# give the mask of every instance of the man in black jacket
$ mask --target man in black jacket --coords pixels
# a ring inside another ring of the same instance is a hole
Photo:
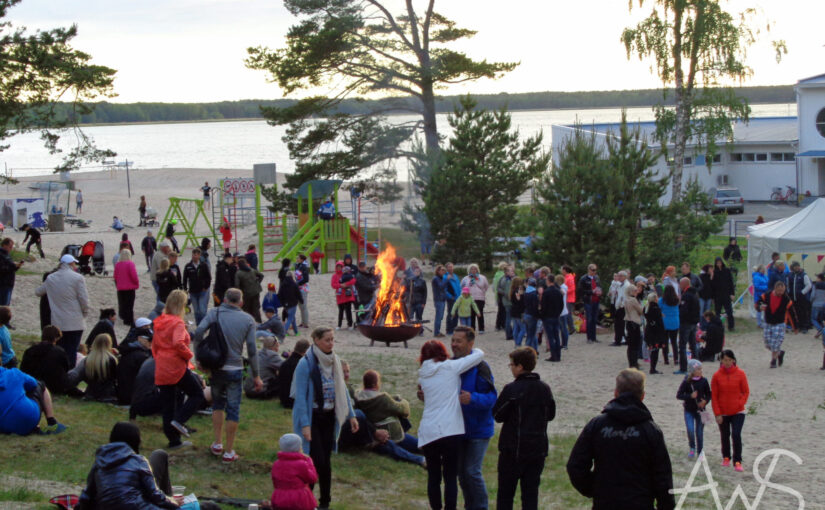
[[[9,306],[16,276],[16,271],[20,269],[24,262],[22,261],[15,263],[12,259],[10,255],[13,249],[14,241],[10,238],[4,238],[0,244],[0,306]]]
[[[701,292],[703,288],[703,284],[700,276],[695,274],[691,273],[691,266],[689,262],[684,261],[681,266],[682,277],[689,279],[691,287],[695,289],[697,293]]]
[[[502,510],[512,510],[517,483],[521,480],[522,502],[522,510],[537,510],[540,479],[548,452],[547,423],[554,419],[556,410],[555,402],[550,387],[540,379],[539,375],[533,372],[537,359],[536,353],[531,347],[520,347],[510,353],[510,369],[516,380],[504,387],[492,410],[495,421],[503,423],[499,439],[498,482],[497,509]]]
[[[223,260],[218,261],[216,265],[215,283],[213,291],[214,304],[218,306],[222,303],[226,290],[234,286],[235,276],[237,270],[237,266],[234,262],[234,256],[227,251],[223,256]]]
[[[183,289],[189,292],[196,323],[199,324],[206,314],[208,306],[209,292],[211,284],[211,276],[208,265],[201,261],[201,248],[194,248],[192,251],[192,257],[190,262],[185,265],[183,273]]]
[[[151,272],[151,264],[152,258],[154,254],[157,250],[157,242],[153,235],[152,231],[148,230],[146,235],[143,239],[141,243],[141,249],[145,256],[147,265],[147,272]]]
[[[23,355],[20,370],[25,373],[43,382],[52,394],[78,394],[72,388],[68,378],[69,366],[65,351],[56,344],[63,334],[57,326],[47,325],[41,333],[41,342],[28,347]]]
[[[539,314],[547,337],[549,347],[550,357],[545,361],[557,362],[561,362],[561,347],[559,327],[560,327],[559,318],[565,306],[564,298],[562,292],[555,284],[551,274],[546,280],[547,286],[541,294]]]
[[[283,407],[289,409],[293,408],[294,400],[290,397],[293,375],[298,363],[309,348],[310,344],[308,340],[302,338],[296,342],[293,352],[281,366],[278,373],[277,382],[279,399]]]
[[[673,373],[684,375],[687,369],[687,362],[686,349],[689,344],[693,357],[698,357],[698,353],[696,347],[696,341],[697,325],[701,318],[700,306],[696,290],[691,285],[690,281],[687,277],[683,277],[679,283],[681,291],[681,295],[679,307],[679,369]]]
[[[577,291],[577,296],[581,299],[585,309],[586,319],[586,335],[588,343],[598,342],[596,335],[596,328],[598,321],[601,295],[602,291],[600,281],[597,272],[597,266],[591,263],[588,267],[588,272],[579,279]]]
[[[672,510],[675,505],[674,497],[669,492],[673,486],[671,463],[662,432],[653,420],[649,411],[643,403],[645,374],[636,369],[625,369],[620,372],[616,380],[615,397],[605,408],[602,414],[592,419],[585,427],[574,446],[567,464],[567,471],[572,485],[584,496],[593,499],[593,510],[651,510],[655,507],[659,510]]]

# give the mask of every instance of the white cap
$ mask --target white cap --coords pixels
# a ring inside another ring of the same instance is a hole
[[[60,263],[68,264],[73,263],[78,263],[78,261],[75,257],[70,254],[64,254],[60,259]]]
[[[143,317],[139,318],[135,321],[135,326],[138,327],[142,327],[153,324],[152,323],[152,321],[147,318]]]

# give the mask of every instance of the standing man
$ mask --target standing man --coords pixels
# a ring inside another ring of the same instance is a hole
[[[554,276],[548,275],[545,280],[546,286],[540,297],[540,304],[539,317],[541,318],[543,327],[547,337],[547,344],[550,355],[546,360],[552,362],[561,362],[561,344],[559,327],[567,327],[564,325],[560,324],[560,316],[565,306],[564,297],[559,287],[555,285]]]
[[[299,305],[299,309],[301,314],[301,324],[298,326],[304,328],[309,328],[309,313],[307,303],[307,296],[309,288],[309,281],[310,267],[306,255],[300,254],[296,263],[294,275],[302,297],[302,301]]]
[[[147,265],[147,272],[152,272],[152,259],[154,254],[157,250],[157,243],[155,239],[151,230],[148,230],[146,235],[143,239],[141,243],[141,249],[145,256]]]
[[[446,272],[443,278],[445,283],[447,310],[451,311],[455,302],[461,294],[462,290],[460,283],[460,280],[454,272],[454,266],[452,262],[447,262],[445,266]],[[446,324],[446,334],[451,336],[458,322],[458,318],[451,313],[448,313]]]
[[[224,464],[230,464],[240,459],[233,449],[236,433],[238,428],[244,366],[243,349],[246,344],[250,371],[254,381],[254,390],[258,392],[263,391],[263,382],[260,378],[255,339],[256,329],[254,321],[251,316],[242,310],[243,300],[241,291],[236,288],[231,288],[226,291],[224,302],[220,307],[210,309],[203,321],[199,323],[194,335],[196,341],[200,341],[211,324],[218,322],[226,342],[227,354],[225,363],[220,369],[212,371],[211,378],[212,402],[213,412],[212,417],[214,441],[211,446],[212,455],[221,456]],[[225,443],[222,442],[224,422],[226,426]]]
[[[575,308],[576,296],[576,277],[571,267],[567,265],[563,265],[561,269],[561,273],[564,277],[567,288],[567,293],[565,306],[567,310],[567,323],[560,326],[568,328],[568,332],[571,336],[575,331],[575,326],[573,317]]]
[[[33,227],[28,224],[23,224],[21,228],[26,234],[23,241],[24,244],[28,240],[26,247],[26,253],[29,254],[32,244],[35,244],[40,254],[41,258],[46,258],[42,249],[42,244],[41,233],[37,228]]]
[[[581,277],[578,283],[578,293],[581,297],[585,309],[586,329],[587,343],[597,343],[596,328],[598,322],[600,302],[602,290],[599,278],[597,274],[597,266],[594,264],[589,264],[587,274]]]
[[[251,268],[245,258],[238,257],[238,270],[235,275],[235,286],[243,292],[243,304],[242,308],[253,317],[255,322],[260,323],[262,322],[260,311],[260,295],[262,288],[260,284],[263,279],[263,275],[254,268]]]
[[[459,396],[464,420],[465,431],[461,456],[459,460],[459,480],[467,510],[488,509],[487,491],[482,474],[482,464],[490,439],[494,434],[494,424],[492,409],[497,399],[497,395],[491,370],[487,362],[483,361],[480,364],[461,374],[461,388]],[[475,330],[466,326],[458,326],[454,330],[450,343],[455,360],[469,355],[474,348]]]
[[[82,191],[78,189],[76,195],[76,214],[81,214],[82,210],[83,200]]]
[[[625,334],[625,311],[626,289],[631,284],[627,281],[628,273],[623,270],[618,272],[617,279],[618,284],[615,287],[615,295],[613,296],[614,312],[614,341],[610,346],[618,346],[623,345],[623,341]],[[614,291],[611,288],[611,293]]]
[[[793,261],[790,266],[791,271],[787,279],[787,291],[795,309],[797,317],[797,326],[803,334],[806,334],[811,326],[811,302],[808,297],[812,287],[812,283],[808,275],[806,274],[798,261]]]
[[[196,323],[199,324],[203,319],[207,312],[209,295],[210,295],[211,275],[207,264],[201,261],[201,251],[199,247],[192,250],[192,257],[190,262],[185,265],[183,272],[183,289],[189,292]]]
[[[593,498],[593,509],[645,509],[672,510],[675,505],[674,496],[669,492],[673,487],[671,463],[662,432],[653,420],[649,411],[642,402],[645,395],[645,374],[637,369],[626,369],[621,371],[616,379],[615,398],[607,404],[602,413],[587,424],[580,435],[570,455],[567,465],[567,471],[572,484],[584,497]]]
[[[10,238],[4,238],[0,244],[0,306],[9,306],[16,276],[16,271],[20,269],[24,263],[22,260],[16,263],[12,259],[10,255],[14,246],[14,241]]]
[[[229,252],[225,252],[222,259],[216,265],[216,272],[214,290],[214,302],[217,307],[223,302],[224,298],[225,292],[234,285],[237,268],[233,255]]]
[[[156,298],[159,293],[159,286],[157,282],[157,273],[159,272],[161,261],[168,259],[168,256],[171,252],[170,242],[163,240],[159,246],[159,251],[157,251],[153,254],[150,267],[150,279],[153,287],[156,293]]]
[[[77,261],[71,254],[65,254],[60,259],[60,264],[57,271],[49,275],[41,286],[36,289],[35,293],[37,297],[47,296],[51,311],[51,325],[58,327],[64,335],[57,343],[66,353],[68,363],[70,368],[74,368],[77,360],[77,349],[82,337],[85,326],[84,318],[89,312],[89,300],[84,277],[77,272]]]
[[[435,308],[434,333],[434,338],[441,338],[445,336],[441,331],[441,327],[444,316],[444,312],[447,301],[446,284],[444,280],[445,268],[440,264],[435,267],[435,274],[431,282],[433,298]]]
[[[698,352],[696,348],[696,335],[697,325],[701,318],[700,306],[696,290],[691,286],[689,278],[683,277],[679,282],[681,293],[679,308],[679,370],[675,371],[674,374],[686,375],[687,367],[686,347],[689,345],[693,357],[698,359]]]
[[[691,274],[691,266],[689,262],[684,261],[681,266],[682,277],[688,278],[690,282],[690,286],[694,289],[697,294],[702,291],[703,285],[700,276],[695,274]]]

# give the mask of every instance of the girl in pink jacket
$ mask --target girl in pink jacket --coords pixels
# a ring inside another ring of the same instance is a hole
[[[139,287],[139,281],[135,264],[131,259],[131,252],[127,249],[122,249],[119,255],[119,260],[114,267],[114,279],[117,291],[118,307],[118,314],[126,325],[132,326],[134,322],[134,307],[136,291]]]
[[[302,438],[294,433],[283,434],[279,441],[280,451],[277,459],[273,464],[271,475],[274,489],[271,498],[272,508],[278,510],[314,510],[318,504],[309,485],[317,482],[317,475],[312,459],[302,453]]]

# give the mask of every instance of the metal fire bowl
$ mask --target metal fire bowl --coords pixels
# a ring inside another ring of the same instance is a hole
[[[420,324],[407,324],[394,327],[374,326],[370,324],[358,324],[358,330],[364,335],[374,341],[384,342],[388,345],[395,342],[404,342],[406,348],[406,342],[415,337],[421,332],[423,326]]]

